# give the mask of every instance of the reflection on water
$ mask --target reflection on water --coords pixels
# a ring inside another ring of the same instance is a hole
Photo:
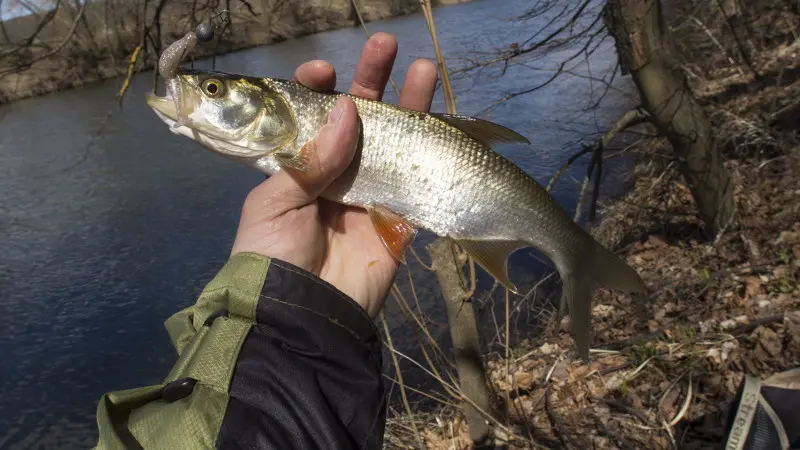
[[[189,140],[172,135],[145,106],[142,95],[149,89],[151,73],[136,76],[123,109],[117,112],[114,95],[117,80],[0,107],[0,235],[4,246],[0,256],[0,448],[84,448],[95,444],[94,408],[103,392],[159,382],[176,358],[162,322],[178,309],[189,305],[226,259],[246,191],[264,178],[258,173],[205,151]],[[584,79],[567,78],[545,90],[497,109],[490,118],[531,138],[534,147],[510,147],[499,149],[543,183],[571,151],[576,134],[563,131],[564,122],[579,133],[596,131],[605,121],[574,114],[588,102],[589,90]],[[218,57],[215,64],[219,70],[287,78],[298,64],[316,58],[331,60],[338,70],[339,89],[347,90],[364,38],[363,32],[355,27]],[[467,51],[518,40],[532,25],[504,21],[495,12],[500,1],[482,1],[435,10],[437,27],[445,54],[454,58]],[[456,83],[459,112],[473,115],[505,94],[551,74],[518,69],[501,78],[488,76]],[[433,57],[423,16],[416,15],[369,24],[372,31],[386,31],[397,35],[401,47],[393,78],[401,84],[404,69],[415,57]],[[438,293],[431,274],[420,270],[417,288],[432,318],[442,321],[444,313],[435,302]],[[390,301],[389,315],[398,347],[413,348],[411,337]],[[512,257],[512,277],[524,275],[534,260],[526,250]],[[528,2],[522,0],[502,1],[505,18],[522,11]],[[557,196],[567,206],[574,199],[574,183],[567,178]],[[608,117],[628,103],[620,95],[595,117]],[[595,74],[614,64],[614,54],[607,52],[596,57]],[[444,111],[442,99],[437,95],[433,110]],[[401,271],[398,280],[404,285],[408,275]],[[395,101],[394,93],[387,92],[386,101]]]

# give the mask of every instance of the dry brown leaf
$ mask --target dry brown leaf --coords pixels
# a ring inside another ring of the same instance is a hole
[[[762,293],[762,289],[763,281],[759,277],[749,276],[744,279],[746,283],[746,291],[747,297],[752,297]]]

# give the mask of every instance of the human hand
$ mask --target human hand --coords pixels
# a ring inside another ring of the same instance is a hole
[[[335,178],[342,174],[352,160],[358,141],[359,127],[355,103],[343,96],[337,102],[313,142],[318,158],[309,174],[290,174],[282,170],[252,190],[245,201],[232,253],[254,252],[286,261],[318,276],[355,300],[372,318],[379,313],[397,272],[398,263],[383,246],[365,210],[328,201],[318,197]],[[397,52],[397,42],[393,36],[377,32],[365,43],[349,93],[381,101]],[[437,78],[437,68],[430,60],[418,59],[409,67],[399,98],[399,106],[429,112]],[[336,84],[335,69],[327,62],[317,60],[300,65],[294,75],[294,81],[316,90],[333,90]]]

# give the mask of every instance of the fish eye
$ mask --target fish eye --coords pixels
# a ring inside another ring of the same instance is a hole
[[[224,89],[223,84],[220,80],[216,79],[208,79],[203,82],[201,87],[204,93],[208,96],[214,98],[218,97],[223,94]]]

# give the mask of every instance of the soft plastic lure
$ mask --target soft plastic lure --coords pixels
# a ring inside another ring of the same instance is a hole
[[[187,119],[186,112],[181,105],[181,84],[178,78],[179,67],[186,57],[194,48],[198,40],[197,34],[193,31],[188,33],[182,38],[172,44],[164,51],[160,57],[158,66],[159,74],[165,81],[168,94],[175,103],[177,114],[177,120],[172,126],[177,128],[184,125]]]

